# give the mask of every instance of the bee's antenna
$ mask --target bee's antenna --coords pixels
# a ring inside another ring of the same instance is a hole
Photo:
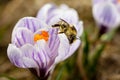
[[[60,20],[64,21],[65,23],[69,23],[64,20],[65,19],[60,18]]]

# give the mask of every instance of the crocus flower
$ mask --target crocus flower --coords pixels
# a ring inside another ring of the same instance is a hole
[[[105,33],[106,31],[110,30],[119,26],[120,22],[120,0],[93,0],[93,9],[92,7],[93,12],[93,16],[97,23],[100,27],[101,30],[100,31],[101,34]]]
[[[29,17],[22,18],[22,19],[18,21],[18,22],[14,28],[12,34],[12,40],[8,47],[7,53],[10,60],[10,61],[18,67],[25,68],[29,68],[29,70],[39,78],[41,78],[44,80],[46,80],[49,75],[51,70],[55,67],[55,64],[66,59],[72,55],[80,45],[80,39],[77,38],[71,45],[66,35],[64,33],[60,34],[58,32],[59,30],[60,29],[51,27],[53,25],[60,21],[60,19],[62,19],[66,21],[68,23],[74,25],[75,29],[77,30],[77,34],[76,37],[80,37],[82,33],[83,30],[82,21],[79,21],[77,12],[73,9],[65,5],[60,5],[62,6],[58,7],[52,4],[46,4],[46,5],[42,7],[37,16],[37,18]]]
[[[8,52],[8,56],[10,60],[10,61],[18,67],[23,68],[29,68],[29,70],[41,80],[47,80],[47,76],[48,77],[50,72],[54,66],[55,60],[58,54],[58,50],[60,42],[60,40],[57,33],[59,31],[56,29],[48,27],[49,26],[42,21],[36,18],[32,17],[26,17],[21,19],[20,19],[15,26],[12,33],[12,38],[11,42],[8,47],[7,54]]]
[[[83,22],[81,21],[79,21],[78,14],[76,10],[72,8],[69,8],[67,5],[63,4],[58,7],[56,5],[52,4],[47,4],[41,8],[38,13],[37,18],[41,19],[45,22],[50,26],[51,26],[57,23],[62,19],[68,23],[72,25],[74,25],[75,29],[77,30],[77,34],[76,37],[78,37],[72,44],[69,44],[69,42],[66,35],[64,33],[62,34],[58,34],[62,36],[60,39],[60,45],[58,55],[56,60],[56,64],[57,63],[66,59],[72,55],[77,49],[79,47],[80,43],[81,42],[79,37],[81,36],[81,35],[83,31]]]

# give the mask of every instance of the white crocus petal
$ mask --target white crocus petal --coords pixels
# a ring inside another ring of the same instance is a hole
[[[58,49],[60,42],[58,35],[58,29],[54,28],[51,28],[49,31],[49,38],[48,45],[50,49],[51,53],[49,53],[49,56],[52,58],[50,59],[55,59],[55,58],[58,54]]]
[[[41,28],[43,29],[38,29],[33,35],[35,36],[37,34],[41,34],[41,31],[45,31],[48,32],[49,28]]]
[[[28,44],[23,45],[20,49],[22,52],[24,56],[31,58],[33,58],[35,54],[34,50],[35,52],[35,50],[33,45],[26,43]]]
[[[27,57],[22,57],[21,60],[22,64],[23,62],[24,67],[22,68],[39,68],[39,67],[36,62],[32,59]]]
[[[65,60],[65,58],[68,54],[70,45],[68,40],[65,34],[59,34],[60,41],[59,52],[58,50],[58,55],[55,60],[56,63],[60,63],[58,62]]]
[[[76,11],[74,9],[70,8],[69,10],[65,11],[64,12],[64,13],[61,18],[62,18],[70,24],[74,25],[78,23],[78,15]]]
[[[7,54],[11,62],[13,63],[18,67],[23,67],[25,66],[21,63],[20,58],[23,57],[23,56],[19,48],[18,48],[14,45],[13,44],[9,44],[7,51]]]
[[[21,28],[23,27],[16,29],[16,33],[15,31],[12,35],[12,43],[16,45],[17,47],[21,47],[23,45],[27,43],[33,44],[33,32],[32,32],[26,28]]]
[[[47,19],[47,24],[50,25],[56,24],[59,20],[60,22],[61,17],[63,20],[63,16],[66,10],[58,8],[54,9],[51,13],[48,14],[50,14],[48,18]]]
[[[100,3],[93,6],[93,15],[98,24],[104,25],[110,27],[108,28],[113,28],[117,27],[120,23],[120,15],[116,7],[110,2],[103,2],[105,3]]]
[[[99,3],[106,1],[109,1],[107,0],[91,0],[93,1],[93,5]]]
[[[74,41],[70,46],[69,52],[67,56],[64,58],[67,58],[71,56],[78,48],[80,46],[80,42],[82,42],[78,39]]]
[[[45,40],[41,39],[43,40],[38,40],[35,45],[36,46],[34,46],[36,51],[36,55],[35,56],[37,57],[35,57],[38,62],[40,61],[42,65],[41,67],[44,68],[48,66],[50,62],[50,57],[49,59],[48,53],[50,53],[50,51]]]
[[[115,3],[115,4],[119,1],[117,0],[91,0],[93,1],[93,5],[96,4],[103,3],[104,2],[108,2]]]
[[[47,69],[46,74],[49,74],[47,73],[52,74],[56,66],[56,63],[54,61],[53,64],[49,67]]]
[[[23,27],[28,29],[32,31],[33,32],[34,32],[39,29],[42,28],[49,27],[45,24],[46,23],[34,17],[25,17],[21,19],[20,19],[15,26],[13,30],[13,35],[14,33],[18,27]]]
[[[41,8],[37,15],[37,18],[39,18],[45,22],[46,22],[47,17],[48,19],[49,13],[52,13],[50,12],[56,8],[57,7],[53,4],[47,4]]]
[[[82,36],[83,30],[83,22],[81,21],[79,21],[77,25],[73,26],[76,28],[77,32],[77,38],[80,38],[81,34]]]
[[[56,9],[50,13],[50,15],[47,19],[47,24],[50,25],[56,24],[59,20],[60,22],[60,19],[63,15],[64,14],[64,10],[58,9],[59,8]]]
[[[78,16],[77,12],[73,9],[65,10],[59,9],[54,10],[51,14],[54,15],[56,15],[50,19],[48,23],[48,25],[52,25],[57,23],[61,20],[59,19],[62,19],[69,23],[70,24],[74,25],[77,24],[78,20]]]
[[[48,25],[53,25],[59,22],[61,17],[61,15],[57,15],[59,16],[55,16],[49,20]]]
[[[59,8],[63,10],[69,10],[69,7],[65,4],[61,4]]]
[[[116,5],[117,8],[120,14],[120,3]]]
[[[14,45],[13,44],[9,44],[9,46],[7,50],[8,56],[11,62],[14,63],[17,67],[26,68],[38,68],[38,66],[35,61],[29,58],[24,56],[24,52],[23,54],[22,51]],[[29,53],[28,52],[28,54],[29,54]]]
[[[24,56],[25,56],[25,58],[22,58],[23,61],[25,60],[27,60],[27,61],[23,62],[25,66],[28,66],[28,67],[34,65],[34,64],[38,64],[34,66],[33,68],[35,67],[36,68],[37,67],[38,68],[38,66],[42,66],[42,63],[41,63],[39,58],[35,50],[35,47],[32,45],[31,44],[26,44],[24,45],[20,48]],[[27,62],[28,60],[30,60],[29,62],[31,61],[32,64],[29,64],[29,63],[27,64]],[[36,56],[37,56],[37,57]],[[30,60],[31,59],[31,60]],[[33,63],[32,63],[33,62]]]

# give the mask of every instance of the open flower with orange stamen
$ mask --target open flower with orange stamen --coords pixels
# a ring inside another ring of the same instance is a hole
[[[43,78],[40,80],[46,80],[51,70],[54,68],[55,64],[68,58],[69,57],[76,51],[80,44],[80,39],[78,39],[81,35],[83,31],[83,26],[82,21],[79,21],[77,12],[74,9],[70,8],[66,5],[62,5],[59,7],[54,6],[56,5],[50,4],[46,4],[46,5],[42,7],[37,16],[37,18],[29,17],[27,17],[20,19],[13,30],[12,36],[12,40],[11,44],[9,44],[7,52],[9,57],[10,61],[18,67],[25,68],[29,68],[31,72],[35,74],[38,78]],[[65,33],[63,33],[59,34],[59,28],[54,28],[51,26],[59,22],[61,19],[68,23],[69,24],[74,26],[76,31],[76,36],[75,34],[76,40],[71,44],[70,45],[68,38]]]
[[[93,9],[92,7],[93,12],[93,16],[97,23],[100,27],[100,34],[102,34],[108,31],[109,30],[114,29],[112,28],[117,28],[120,24],[120,0],[93,0]]]
[[[13,30],[12,37],[12,42],[9,44],[7,52],[9,57],[10,61],[18,67],[23,68],[29,68],[29,70],[39,78],[43,78],[40,80],[47,80],[47,76],[48,77],[51,70],[54,66],[56,57],[57,57],[58,53],[58,49],[60,44],[60,40],[57,33],[58,33],[58,29],[55,29],[47,26],[44,22],[39,20],[39,19],[32,17],[26,17],[21,19],[20,19],[16,25]]]
[[[60,20],[61,22],[61,19],[68,23],[69,24],[74,26],[77,32],[76,37],[78,38],[71,44],[70,45],[66,35],[64,33],[62,34],[58,34],[61,35],[60,40],[60,44],[59,53],[57,57],[56,62],[57,63],[66,59],[72,55],[78,48],[80,45],[81,40],[80,42],[80,36],[82,35],[83,29],[83,23],[84,22],[80,21],[79,20],[78,14],[76,10],[72,8],[69,8],[67,5],[63,4],[59,6],[59,7],[54,4],[47,4],[45,5],[40,9],[38,13],[37,18],[41,19],[45,22],[50,26],[51,26],[59,22]]]

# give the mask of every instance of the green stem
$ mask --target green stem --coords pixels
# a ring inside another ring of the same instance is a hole
[[[83,60],[83,67],[84,65],[85,69],[88,64],[88,60],[89,50],[89,46],[88,35],[86,31],[85,30],[83,38],[84,40],[83,53],[82,60],[83,58],[82,62]]]
[[[48,80],[48,77],[44,77],[46,78],[37,78],[34,80]]]

